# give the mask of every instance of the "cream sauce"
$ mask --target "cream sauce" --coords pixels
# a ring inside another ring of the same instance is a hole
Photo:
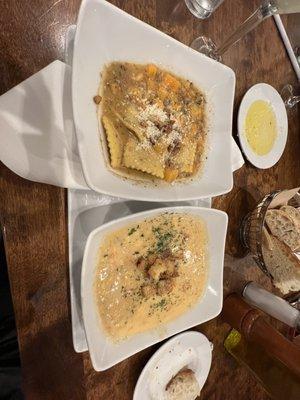
[[[95,278],[95,296],[101,321],[105,331],[115,341],[122,340],[129,336],[158,327],[162,324],[175,319],[198,301],[206,286],[208,264],[207,255],[207,232],[205,222],[198,217],[180,213],[164,213],[154,218],[146,219],[111,233],[106,236],[100,246],[99,257]]]

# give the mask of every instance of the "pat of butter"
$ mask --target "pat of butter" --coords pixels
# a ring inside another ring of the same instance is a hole
[[[272,108],[270,104],[263,100],[258,100],[253,102],[249,108],[246,116],[244,130],[247,141],[250,147],[257,155],[262,156],[268,154],[272,149],[274,145],[277,135],[277,126],[276,117]]]

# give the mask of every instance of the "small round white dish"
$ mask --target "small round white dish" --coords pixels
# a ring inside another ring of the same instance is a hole
[[[287,115],[284,103],[280,95],[270,84],[260,83],[251,87],[244,96],[240,105],[238,116],[238,134],[240,143],[243,151],[247,159],[256,167],[262,169],[266,169],[271,167],[277,163],[281,157],[285,148],[287,139],[288,125]],[[273,109],[277,123],[277,137],[273,147],[268,154],[261,156],[256,154],[251,148],[247,141],[245,134],[245,128],[244,126],[247,113],[253,102],[259,100],[263,100],[269,103]]]
[[[144,368],[137,382],[134,393],[133,400],[153,400],[157,399],[161,400],[165,400],[165,388],[169,381],[182,369],[186,367],[194,371],[197,380],[201,390],[204,385],[210,370],[212,355],[212,345],[204,335],[195,331],[189,331],[181,334],[177,335],[169,340],[154,353]]]

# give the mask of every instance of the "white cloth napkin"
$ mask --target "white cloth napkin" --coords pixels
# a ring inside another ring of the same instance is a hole
[[[71,93],[71,67],[58,60],[53,62],[46,67],[0,97],[0,160],[14,172],[22,177],[32,181],[45,183],[72,189],[82,189],[87,187],[83,174],[77,148],[77,144],[72,114]],[[232,139],[232,171],[240,168],[244,163],[242,155],[234,139]]]
[[[240,150],[234,138],[232,138],[231,156],[232,170],[233,172],[237,170],[242,167],[244,163],[244,159]]]
[[[53,62],[46,67],[0,97],[0,160],[15,173],[26,179],[37,182],[41,182],[67,188],[87,188],[83,175],[78,152],[73,120],[71,98],[71,67],[58,60]]]

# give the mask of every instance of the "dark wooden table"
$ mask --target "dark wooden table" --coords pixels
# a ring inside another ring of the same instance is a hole
[[[23,388],[27,400],[69,399],[131,400],[136,381],[143,367],[158,345],[141,352],[105,372],[97,373],[93,370],[88,353],[76,354],[72,347],[69,292],[66,205],[66,190],[25,181],[1,165],[0,188],[0,210],[20,347],[23,376]],[[67,27],[76,22],[80,0],[12,0],[0,3],[0,95],[56,59],[64,60],[64,38]],[[293,109],[289,114],[289,132],[287,146],[283,156],[277,166],[265,171],[256,169],[247,164],[234,174],[234,189],[228,194],[214,199],[215,207],[226,211],[230,215],[225,264],[225,292],[233,290],[244,280],[256,280],[271,290],[271,283],[257,268],[249,255],[245,255],[239,244],[238,231],[241,219],[263,195],[275,189],[291,188],[299,185],[300,171],[300,152],[299,109]],[[226,0],[209,20],[202,22],[193,17],[186,9],[183,0],[114,0],[117,6],[185,43],[189,44],[193,38],[202,33],[212,37],[218,43],[255,9],[260,1],[248,0]],[[237,79],[234,122],[237,108],[245,91],[252,85],[259,82],[267,82],[279,89],[286,83],[296,83],[296,79],[273,20],[269,19],[226,53],[223,62],[235,70]],[[198,327],[214,344],[213,360],[210,374],[201,395],[201,399],[218,400],[261,400],[269,398],[245,368],[240,366],[224,351],[223,342],[230,328],[219,319],[215,319]],[[232,134],[236,135],[236,123]]]

